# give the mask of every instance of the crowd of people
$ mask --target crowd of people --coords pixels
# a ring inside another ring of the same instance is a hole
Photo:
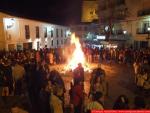
[[[65,102],[64,100],[66,91],[64,82],[60,74],[57,70],[51,70],[51,65],[53,65],[67,62],[65,51],[67,51],[67,55],[73,51],[66,50],[60,49],[62,48],[56,49],[49,49],[45,48],[38,51],[34,50],[18,51],[1,51],[0,54],[0,96],[28,96],[30,105],[26,111],[30,113],[63,113],[67,112],[72,113],[90,113],[91,110],[96,109],[101,110],[105,109],[104,103],[106,98],[109,94],[108,90],[109,84],[106,78],[105,71],[99,67],[93,70],[91,74],[90,87],[90,91],[88,95],[84,91],[84,69],[80,63],[77,68],[72,72],[73,78],[73,83],[71,83],[71,88],[69,92],[70,96],[70,104],[69,111],[66,110]],[[150,54],[150,50],[141,50],[139,51],[131,49],[99,49],[97,48],[93,49],[88,47],[83,49],[87,61],[91,63],[95,62],[112,64],[113,62],[127,64],[133,64],[135,72],[135,83],[140,89],[144,89],[149,93],[150,85]],[[128,98],[124,95],[120,95],[114,104],[113,109],[133,109],[129,105]],[[146,109],[146,106],[144,98],[140,96],[136,96],[134,104],[134,109],[142,109]],[[12,107],[12,111],[16,109],[17,105]]]

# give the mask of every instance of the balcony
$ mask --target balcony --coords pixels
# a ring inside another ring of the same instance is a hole
[[[122,35],[123,34],[123,30],[116,30],[112,32],[114,33],[112,34],[118,35]]]
[[[136,34],[148,34],[150,32],[146,29],[148,28],[137,28]]]

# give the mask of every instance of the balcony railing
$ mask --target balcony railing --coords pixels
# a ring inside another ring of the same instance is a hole
[[[139,34],[148,34],[150,32],[146,29],[148,28],[137,28],[136,33]]]
[[[114,33],[112,34],[118,35],[122,35],[123,34],[123,30],[116,30],[112,32]]]

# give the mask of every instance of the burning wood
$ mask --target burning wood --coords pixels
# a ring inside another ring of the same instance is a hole
[[[82,47],[80,43],[79,38],[75,37],[75,36],[74,32],[71,36],[71,44],[73,45],[74,44],[75,45],[74,50],[71,56],[70,57],[69,59],[68,57],[68,63],[65,69],[66,70],[73,70],[77,67],[79,63],[81,63],[85,71],[86,71],[90,70],[85,58],[84,52],[82,51]]]

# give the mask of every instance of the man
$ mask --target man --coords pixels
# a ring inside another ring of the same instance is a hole
[[[43,84],[43,86],[40,92],[39,101],[40,106],[41,110],[40,108],[40,113],[51,113],[51,109],[49,101],[50,101],[50,98],[51,94],[50,96],[51,90],[51,88],[49,87],[51,87],[48,82],[45,82],[45,84]]]
[[[75,86],[77,82],[84,82],[84,68],[83,68],[81,63],[79,63],[77,68],[75,69],[73,73],[74,84]]]
[[[12,71],[13,78],[15,83],[15,94],[17,95],[21,95],[22,85],[22,81],[23,77],[25,74],[25,70],[23,66],[21,65],[19,61],[16,61],[16,63]]]
[[[76,84],[76,85],[73,86],[71,90],[72,90],[70,95],[71,97],[71,102],[73,105],[74,109],[74,113],[82,113],[83,109],[83,102],[84,96],[83,98],[84,94],[83,96],[84,93],[83,92],[84,90],[83,83],[78,81]]]

